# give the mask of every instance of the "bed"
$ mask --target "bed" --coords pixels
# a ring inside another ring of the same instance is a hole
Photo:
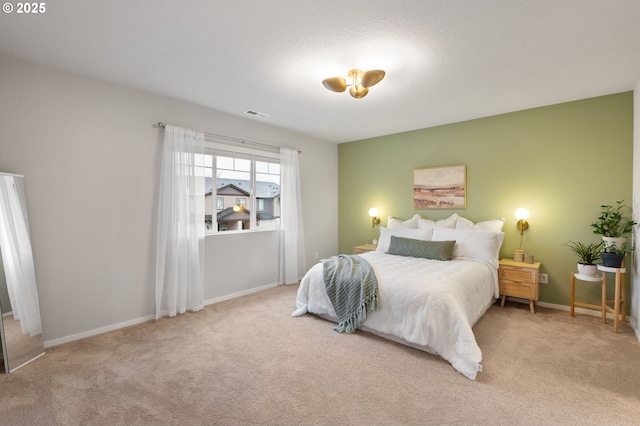
[[[495,301],[499,294],[497,273],[499,252],[504,236],[501,231],[503,218],[474,224],[466,219],[453,215],[454,219],[441,223],[414,217],[419,227],[400,226],[382,228],[377,250],[359,255],[371,265],[378,282],[379,309],[369,313],[360,328],[388,339],[438,355],[448,361],[459,372],[473,381],[481,370],[482,354],[471,328]],[[301,281],[297,294],[295,316],[312,313],[337,322],[337,317],[326,291],[323,276],[323,266],[321,262],[312,267]],[[430,256],[413,257],[413,253],[390,254],[397,253],[398,241],[430,249]],[[433,254],[433,242],[454,242],[448,260],[439,260],[442,253]]]

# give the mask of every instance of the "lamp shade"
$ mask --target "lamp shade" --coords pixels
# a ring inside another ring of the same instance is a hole
[[[519,220],[524,220],[528,219],[530,214],[528,210],[525,208],[518,208],[515,212],[515,217]]]
[[[373,207],[369,209],[369,216],[373,217],[377,217],[378,215],[378,210],[374,207]]]

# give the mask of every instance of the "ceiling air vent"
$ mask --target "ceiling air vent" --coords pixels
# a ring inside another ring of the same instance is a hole
[[[248,110],[244,111],[245,114],[258,118],[265,119],[270,117],[270,115],[252,110]]]

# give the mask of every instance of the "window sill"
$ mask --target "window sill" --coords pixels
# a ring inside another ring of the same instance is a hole
[[[265,229],[243,230],[235,230],[225,231],[213,232],[205,233],[205,238],[214,236],[229,235],[254,234],[253,233],[275,232],[279,232],[282,230],[274,227],[269,229]]]

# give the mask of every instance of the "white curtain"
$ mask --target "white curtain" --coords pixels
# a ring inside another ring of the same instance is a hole
[[[156,319],[162,316],[174,316],[190,310],[195,311],[203,309],[204,210],[204,176],[202,167],[198,167],[204,151],[204,134],[173,126],[165,126],[160,184],[157,241],[156,276]]]
[[[1,176],[0,181],[0,249],[4,266],[8,292],[14,318],[20,321],[22,333],[27,335],[36,336],[42,333],[36,285],[34,264],[28,226],[15,183],[13,176]]]
[[[303,229],[301,193],[299,166],[299,154],[296,150],[281,148],[280,153],[281,183],[281,225],[282,229],[281,246],[280,284],[296,284],[305,272],[304,234]]]

